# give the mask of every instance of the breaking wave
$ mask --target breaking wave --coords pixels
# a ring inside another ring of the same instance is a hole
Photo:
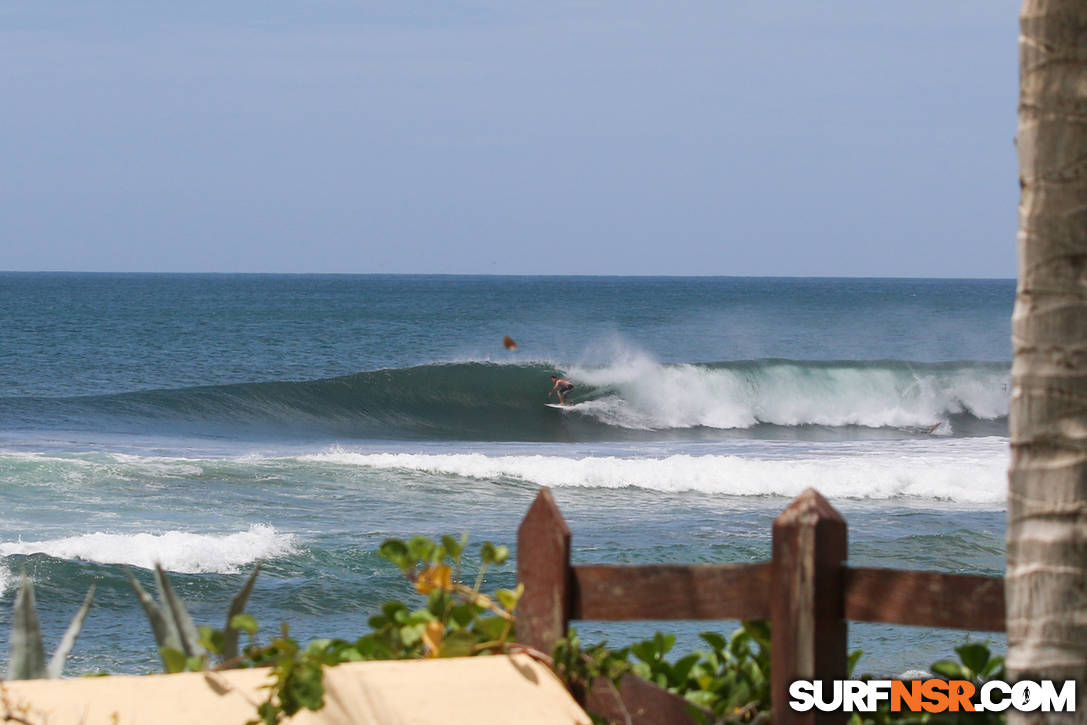
[[[158,562],[167,570],[179,573],[237,573],[243,567],[256,561],[290,555],[297,550],[296,536],[292,534],[281,535],[271,526],[258,524],[249,527],[247,531],[224,535],[210,535],[173,531],[157,534],[144,533],[126,534],[101,532],[49,540],[30,542],[0,542],[0,556],[43,554],[59,559],[80,560],[103,564],[122,564],[150,569]],[[0,596],[8,585],[9,573],[0,567]]]
[[[395,439],[548,441],[667,437],[677,432],[732,435],[759,432],[770,438],[800,428],[861,428],[958,435],[1004,435],[1008,405],[1009,365],[1002,363],[974,362],[921,363],[901,361],[801,361],[774,359],[710,363],[664,364],[638,356],[619,363],[595,367],[461,362],[372,371],[313,381],[249,383],[70,398],[9,398],[0,400],[0,422],[10,426],[40,426],[46,419],[56,426],[134,429],[188,429],[209,433],[286,430],[323,435]],[[567,411],[545,408],[554,371],[572,379],[577,385]]]

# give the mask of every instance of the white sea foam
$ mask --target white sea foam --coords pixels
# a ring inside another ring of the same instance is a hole
[[[97,532],[84,535],[34,542],[0,542],[0,556],[42,553],[53,557],[152,568],[157,561],[167,570],[182,573],[236,573],[244,566],[257,560],[289,555],[298,548],[294,534],[279,534],[271,525],[255,524],[246,531],[224,535],[195,534],[181,531],[170,531],[160,534],[141,533],[127,534]],[[0,592],[4,588],[6,580],[0,568]]]
[[[143,480],[149,477],[158,479],[171,478],[192,478],[200,476],[204,471],[205,460],[174,457],[150,457],[121,453],[102,453],[56,455],[34,452],[0,450],[0,475],[18,476],[22,485],[37,485],[42,486],[95,484],[104,479],[123,481]]]
[[[694,491],[714,494],[794,496],[811,486],[830,498],[885,499],[904,497],[986,505],[1002,505],[1005,495],[1006,454],[987,446],[966,453],[957,445],[942,453],[932,449],[904,446],[900,454],[883,449],[878,453],[849,449],[783,458],[752,457],[739,455],[673,455],[657,458],[628,458],[612,456],[565,457],[542,455],[523,456],[468,454],[358,453],[335,451],[306,456],[302,460],[390,470],[395,469],[486,480],[511,479],[554,487],[617,488],[633,487],[666,492]]]
[[[5,567],[0,564],[0,598],[5,596],[10,585],[12,577],[11,572]]]
[[[601,397],[573,405],[568,413],[585,415],[611,425],[639,429],[661,429],[694,427],[745,428],[761,423],[787,426],[804,425],[927,428],[945,421],[949,415],[967,413],[979,419],[996,419],[1008,415],[1007,372],[998,366],[972,365],[940,367],[861,363],[814,364],[788,361],[764,361],[746,366],[663,365],[642,352],[628,352],[604,367],[572,367],[567,374],[574,380],[609,392]]]

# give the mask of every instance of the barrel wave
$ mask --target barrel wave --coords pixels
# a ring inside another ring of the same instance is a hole
[[[678,364],[637,359],[601,366],[459,362],[361,372],[341,377],[307,381],[280,381],[130,392],[112,395],[63,398],[2,398],[0,420],[18,429],[20,423],[68,428],[89,424],[116,430],[162,430],[200,433],[303,434],[380,439],[530,441],[609,440],[697,437],[828,435],[837,429],[882,431],[900,434],[994,435],[1006,430],[1009,367],[1003,363],[975,362],[918,363],[902,361],[799,361],[780,359]],[[546,407],[551,373],[570,377],[577,385],[565,412]]]

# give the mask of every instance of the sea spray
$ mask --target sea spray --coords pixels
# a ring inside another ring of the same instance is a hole
[[[695,428],[742,429],[761,424],[780,426],[858,426],[872,428],[927,429],[959,414],[982,420],[1003,419],[1008,413],[1007,368],[1003,365],[980,363],[921,364],[902,361],[813,361],[763,360],[708,364],[661,364],[642,353],[603,368],[574,368],[569,375],[603,393],[578,402],[574,410],[606,424],[626,428],[659,429]]]

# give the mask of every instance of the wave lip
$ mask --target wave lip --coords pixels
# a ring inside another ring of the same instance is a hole
[[[43,554],[60,559],[81,560],[104,564],[121,564],[151,569],[158,563],[167,570],[179,573],[238,573],[243,566],[259,560],[291,555],[297,548],[297,540],[294,534],[281,535],[271,525],[254,524],[247,531],[224,535],[195,534],[179,531],[169,531],[162,534],[139,533],[135,534],[121,534],[100,532],[37,542],[0,542],[0,556]],[[0,568],[0,594],[6,585],[3,570]]]

